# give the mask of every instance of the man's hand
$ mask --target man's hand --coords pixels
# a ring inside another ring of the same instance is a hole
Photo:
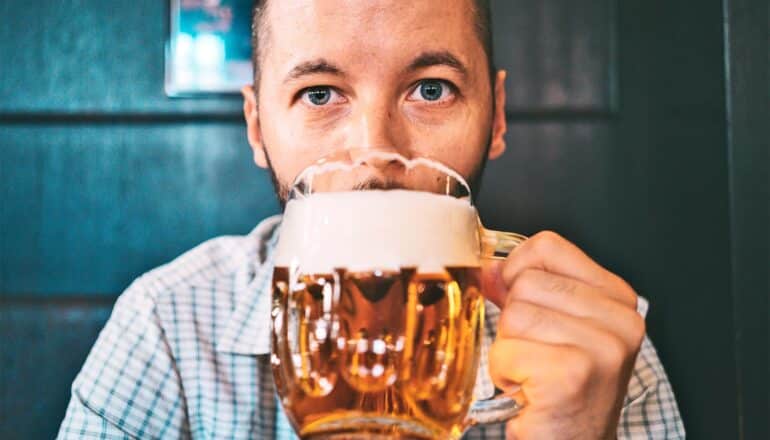
[[[525,409],[507,425],[507,439],[614,439],[622,405],[637,354],[645,334],[645,320],[636,312],[637,295],[624,280],[601,267],[574,245],[553,232],[541,232],[520,245],[505,261],[491,263],[483,268],[485,296],[501,308],[496,339],[489,354],[489,367],[491,376],[498,387],[506,391],[513,390],[519,385],[527,403]]]

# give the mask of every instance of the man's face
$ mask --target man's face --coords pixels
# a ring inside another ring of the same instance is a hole
[[[270,163],[280,187],[286,189],[300,171],[320,158],[340,149],[371,149],[397,152],[407,157],[427,156],[446,163],[466,177],[473,177],[479,170],[486,154],[493,158],[501,154],[505,146],[502,136],[505,132],[503,72],[498,73],[494,87],[490,82],[486,55],[476,32],[471,0],[422,0],[417,2],[390,0],[270,0],[263,25],[267,26],[267,38],[260,42],[262,53],[257,98],[250,87],[244,87],[244,108],[255,162],[265,168]],[[496,94],[497,105],[493,108],[492,93]]]

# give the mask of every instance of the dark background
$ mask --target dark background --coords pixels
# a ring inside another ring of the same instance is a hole
[[[479,207],[488,226],[530,234],[545,228],[557,230],[632,283],[652,303],[647,325],[670,377],[690,439],[768,439],[768,250],[770,243],[768,128],[768,9],[766,0],[644,0],[503,0],[493,2],[497,63],[508,70],[508,152],[488,167]],[[44,0],[3,0],[0,4],[0,210],[0,439],[52,438],[63,416],[71,383],[119,293],[137,275],[167,261],[205,239],[224,234],[245,234],[265,216],[278,212],[267,174],[252,165],[238,97],[170,100],[163,95],[164,44],[168,28],[168,6],[165,1]]]

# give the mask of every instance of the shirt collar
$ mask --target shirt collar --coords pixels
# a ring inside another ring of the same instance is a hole
[[[247,355],[261,355],[270,353],[270,332],[271,286],[274,263],[274,251],[279,235],[281,216],[274,216],[264,220],[249,234],[248,239],[255,241],[256,251],[252,254],[248,269],[251,276],[247,277],[247,281],[237,288],[233,312],[220,335],[216,348],[216,352],[223,352]]]

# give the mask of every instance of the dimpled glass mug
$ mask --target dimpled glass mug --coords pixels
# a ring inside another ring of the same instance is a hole
[[[501,394],[486,400],[473,399],[483,333],[484,300],[480,290],[480,265],[483,258],[503,258],[526,237],[483,229],[472,201],[470,187],[459,174],[443,164],[425,158],[409,159],[395,153],[351,150],[328,157],[301,172],[290,190],[275,254],[272,306],[272,370],[281,403],[295,431],[305,439],[393,438],[456,439],[472,424],[499,422],[514,416],[520,408],[516,401]]]

